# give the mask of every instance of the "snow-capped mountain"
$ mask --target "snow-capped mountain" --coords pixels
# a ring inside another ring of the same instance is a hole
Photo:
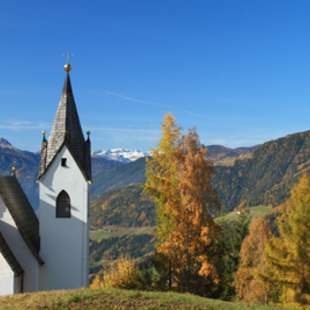
[[[132,162],[136,160],[144,157],[147,156],[147,153],[136,150],[131,151],[131,150],[120,148],[113,148],[115,149],[103,150],[102,150],[94,152],[93,156],[98,157],[104,158],[110,160],[116,161],[124,163]]]

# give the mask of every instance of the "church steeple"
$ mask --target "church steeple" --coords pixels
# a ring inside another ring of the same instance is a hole
[[[53,160],[64,145],[68,148],[78,165],[87,180],[91,181],[90,154],[89,139],[85,141],[76,106],[72,89],[70,77],[71,65],[67,64],[63,67],[66,72],[61,98],[58,106],[55,119],[52,128],[50,136],[47,143],[45,142],[42,146],[39,178],[43,176],[45,172],[53,161]]]
[[[91,178],[91,146],[89,133],[85,139],[81,126],[74,98],[70,77],[71,65],[67,64],[64,68],[65,76],[62,93],[48,140],[43,133],[40,171],[38,183],[39,187],[40,206],[38,212],[40,224],[40,235],[41,245],[40,254],[45,264],[40,270],[39,284],[40,290],[69,289],[84,287],[88,287],[88,275],[89,219],[88,215],[89,205],[89,190]]]

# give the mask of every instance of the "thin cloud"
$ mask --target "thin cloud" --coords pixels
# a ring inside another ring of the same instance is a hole
[[[108,95],[112,96],[128,101],[132,102],[137,103],[143,104],[148,106],[152,106],[166,108],[172,108],[172,106],[170,105],[163,104],[156,102],[147,101],[142,99],[137,98],[128,96],[115,92],[107,90],[104,90],[104,93]]]
[[[158,135],[160,134],[160,130],[154,129],[133,128],[127,128],[101,127],[87,127],[92,131],[100,131],[116,133],[135,134],[147,134]]]
[[[108,95],[116,97],[130,102],[142,104],[148,106],[159,107],[165,109],[173,110],[173,106],[172,105],[164,104],[156,102],[148,101],[141,99],[125,95],[115,92],[107,90],[104,90],[104,93]],[[195,112],[185,109],[178,108],[178,111],[186,115],[200,119],[206,120],[207,118],[203,115],[199,113]]]
[[[49,127],[49,123],[43,122],[23,121],[7,121],[3,122],[4,121],[0,122],[0,129],[11,130],[17,131],[20,130],[33,130],[44,129]]]

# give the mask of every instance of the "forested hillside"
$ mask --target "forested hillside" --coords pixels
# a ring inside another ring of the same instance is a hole
[[[283,201],[288,195],[291,187],[301,173],[309,170],[310,158],[310,131],[294,134],[283,138],[268,142],[260,146],[253,154],[251,158],[242,160],[237,160],[233,166],[229,167],[217,166],[215,170],[214,181],[214,185],[220,195],[221,201],[226,210],[232,210],[242,203],[252,206],[263,204],[266,205],[271,204],[276,205]]]
[[[218,154],[223,154],[214,156],[214,149],[210,148],[213,153],[211,157],[215,158],[215,171],[213,181],[214,186],[219,194],[224,211],[232,210],[237,207],[242,203],[250,206],[274,204],[275,205],[281,202],[287,197],[289,190],[299,174],[309,169],[310,159],[310,131],[301,133],[294,134],[264,144],[253,149],[246,149],[247,152],[235,153],[235,157],[224,148],[217,147]],[[100,197],[100,193],[134,184],[138,184],[144,182],[145,164],[145,160],[141,159],[137,161],[114,169],[100,175],[95,179],[93,191],[94,197]],[[220,165],[223,161],[232,165]],[[136,205],[140,202],[137,195],[137,201]]]
[[[140,184],[144,182],[145,178],[145,158],[141,158],[133,162],[121,165],[116,166],[111,169],[106,169],[103,173],[99,173],[95,176],[93,184],[91,191],[92,199],[96,199],[101,197],[106,192],[124,187],[134,184]]]
[[[91,205],[91,218],[90,216],[92,230],[100,229],[102,226],[109,225],[119,225],[127,227],[155,226],[155,209],[153,203],[144,195],[142,186],[137,184],[126,187],[106,193],[99,199],[94,201]]]

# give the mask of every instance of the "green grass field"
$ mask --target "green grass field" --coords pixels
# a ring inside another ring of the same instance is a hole
[[[125,227],[114,225],[106,225],[101,229],[95,230],[90,232],[90,238],[95,241],[100,242],[103,240],[105,240],[116,237],[130,236],[135,235],[150,234],[154,234],[155,232],[155,227],[151,226],[139,227]]]
[[[272,212],[272,207],[270,206],[255,206],[257,207],[252,207],[248,208],[249,214],[250,217],[253,218],[264,216]],[[219,223],[232,221],[237,219],[239,215],[240,214],[236,211],[232,211],[216,218],[215,221]]]
[[[89,309],[93,310],[100,309],[108,310],[111,309],[120,310],[143,309],[153,310],[162,309],[174,309],[172,310],[185,309],[226,310],[272,310],[281,309],[273,306],[254,305],[250,305],[239,303],[226,302],[204,298],[188,294],[149,292],[135,291],[116,289],[81,289],[77,290],[33,293],[31,294],[20,294],[13,296],[0,298],[0,310],[12,309],[16,310],[33,309],[52,309],[63,310],[68,309],[76,310]]]

